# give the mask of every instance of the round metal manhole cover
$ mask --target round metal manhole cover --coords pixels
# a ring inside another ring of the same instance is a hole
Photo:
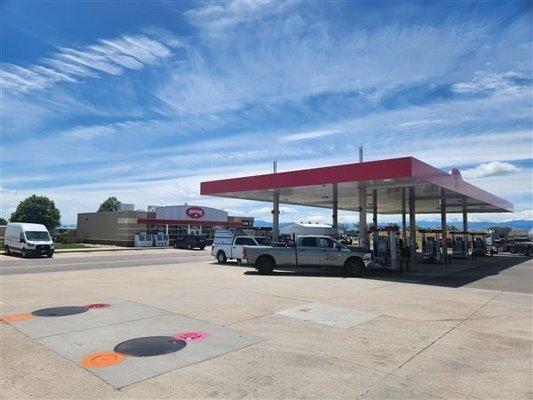
[[[187,332],[182,332],[172,336],[176,339],[187,341],[200,341],[206,339],[209,335],[208,333],[200,331],[185,331]]]
[[[145,337],[133,339],[123,342],[114,347],[114,351],[126,355],[138,357],[144,357],[162,355],[173,353],[183,349],[188,344],[184,341],[168,336],[152,336],[150,337]]]
[[[104,303],[96,303],[92,304],[88,304],[83,306],[87,308],[90,309],[98,309],[110,307],[110,304]]]
[[[80,314],[88,311],[88,307],[74,306],[65,306],[63,307],[56,307],[40,309],[32,312],[31,314],[35,316],[44,317],[59,317]]]

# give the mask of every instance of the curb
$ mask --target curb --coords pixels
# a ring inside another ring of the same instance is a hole
[[[95,252],[110,252],[117,251],[140,250],[149,250],[170,249],[174,248],[169,246],[167,247],[135,247],[113,248],[85,248],[63,249],[56,249],[53,253],[73,253],[78,252],[82,253]]]

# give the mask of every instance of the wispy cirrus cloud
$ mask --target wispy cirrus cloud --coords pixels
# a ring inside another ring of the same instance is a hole
[[[172,50],[164,43],[153,37],[143,34],[136,35],[124,35],[120,37],[111,39],[100,39],[97,43],[79,48],[67,47],[60,47],[56,53],[42,59],[40,63],[27,66],[22,66],[8,63],[2,64],[1,77],[1,83],[4,88],[15,93],[23,93],[45,89],[59,82],[76,82],[83,79],[109,75],[114,76],[123,74],[125,70],[137,70],[149,65],[154,64],[170,55]]]
[[[319,138],[328,136],[340,133],[340,130],[318,130],[316,131],[302,132],[290,134],[282,137],[280,139],[281,142],[288,142],[304,140],[308,139]]]
[[[238,24],[257,20],[284,12],[295,3],[291,1],[259,0],[234,0],[224,2],[220,1],[214,2],[210,2],[200,7],[191,9],[184,14],[189,19],[190,23],[203,29],[217,31],[228,28]]]
[[[523,87],[525,82],[531,82],[531,78],[529,78],[523,74],[512,71],[508,71],[504,73],[498,73],[483,71],[477,71],[472,80],[455,83],[450,87],[453,92],[464,94],[472,94],[496,92],[497,91],[509,94],[521,89]]]

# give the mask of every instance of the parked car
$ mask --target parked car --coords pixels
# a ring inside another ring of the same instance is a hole
[[[295,246],[287,247],[259,246],[245,246],[242,262],[256,268],[261,274],[268,274],[277,269],[284,270],[293,270],[303,267],[324,267],[330,269],[342,269],[345,275],[360,273],[371,266],[372,262],[372,258],[371,253],[365,250],[352,250],[345,245],[327,236],[314,236],[306,235],[297,237]]]
[[[7,224],[4,236],[4,248],[5,254],[19,253],[22,257],[35,256],[43,256],[52,257],[54,252],[54,244],[46,227],[40,224],[26,223],[9,223]]]
[[[243,255],[244,246],[257,246],[270,244],[270,240],[265,237],[256,237],[245,235],[241,235],[237,232],[229,230],[216,230],[214,236],[213,243],[211,251],[211,255],[216,258],[219,263],[224,263],[228,260],[232,259],[241,262]]]
[[[175,248],[190,249],[198,248],[203,251],[206,246],[206,237],[203,235],[187,234],[189,235],[184,235],[179,237],[176,241],[174,246]]]

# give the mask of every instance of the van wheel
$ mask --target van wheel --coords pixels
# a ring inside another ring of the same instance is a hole
[[[271,257],[261,257],[257,260],[256,265],[256,267],[259,273],[265,275],[270,274],[272,273],[275,266],[275,260]]]
[[[344,276],[359,275],[364,271],[364,264],[361,259],[354,258],[350,258],[345,262],[343,270]]]
[[[23,258],[27,258],[27,254],[26,249],[23,248],[21,251],[21,257]]]
[[[217,254],[217,259],[218,263],[222,264],[226,263],[227,259],[227,258],[224,252],[223,251],[219,251]]]
[[[12,254],[11,253],[8,246],[6,244],[4,251],[5,249],[5,254],[8,255]]]
[[[205,248],[205,246],[201,246],[200,249],[200,250],[204,250]]]

